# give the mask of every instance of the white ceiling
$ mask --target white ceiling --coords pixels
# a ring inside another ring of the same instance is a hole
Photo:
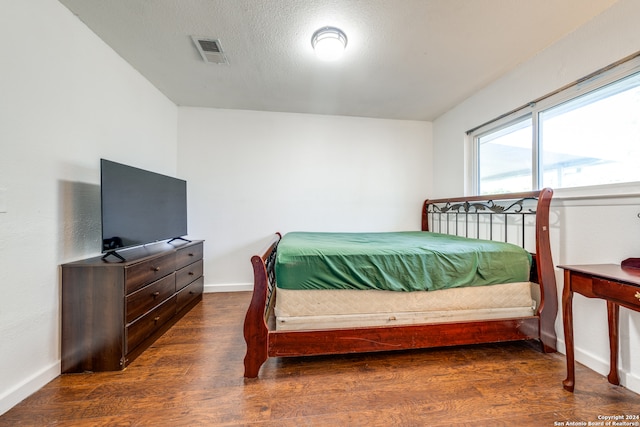
[[[581,26],[614,4],[616,0],[242,0],[60,0],[92,30],[177,105],[418,120],[433,120],[475,92]],[[315,30],[326,25],[340,27],[348,36],[348,47],[341,62],[320,62],[313,55],[309,38]],[[204,63],[191,40],[192,35],[219,39],[228,61],[224,65]]]

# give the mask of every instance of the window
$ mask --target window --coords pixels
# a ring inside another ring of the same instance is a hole
[[[540,145],[542,149],[541,163],[543,171],[542,186],[556,188],[640,181],[640,73],[539,113],[540,131]]]
[[[600,81],[598,86],[589,78],[586,84],[578,84],[521,109],[503,118],[470,132],[474,145],[475,186],[479,194],[486,194],[525,191],[543,187],[562,188],[640,181],[640,71],[640,64],[636,64],[621,78],[619,73],[594,80]]]
[[[533,173],[532,160],[532,120],[530,116],[514,123],[510,123],[503,127],[478,137],[478,163],[480,194],[493,194],[509,192],[526,191],[531,190]]]

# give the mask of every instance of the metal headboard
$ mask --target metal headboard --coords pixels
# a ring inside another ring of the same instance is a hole
[[[517,198],[504,198],[508,196],[487,196],[485,200],[480,201],[481,197],[473,197],[468,200],[460,201],[445,199],[426,201],[424,206],[428,231],[474,238],[509,242],[513,233],[517,233],[516,239],[520,237],[518,244],[525,248],[527,224],[526,216],[536,216],[537,192],[532,193],[518,193]]]

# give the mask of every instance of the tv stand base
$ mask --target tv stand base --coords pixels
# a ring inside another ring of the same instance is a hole
[[[172,242],[177,240],[181,240],[187,243],[191,243],[191,240],[186,239],[182,237],[175,237],[171,239],[166,243],[172,243]]]
[[[104,262],[105,261],[107,260],[105,259],[111,255],[121,260],[121,262],[126,262],[126,259],[121,255],[114,250],[113,250],[105,253],[101,258]]]

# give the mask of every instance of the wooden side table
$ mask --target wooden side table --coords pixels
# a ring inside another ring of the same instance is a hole
[[[563,311],[563,322],[566,348],[567,378],[563,381],[563,385],[566,390],[573,392],[575,383],[575,372],[573,326],[572,305],[573,292],[576,292],[587,297],[606,300],[607,306],[610,355],[610,371],[608,375],[608,382],[619,386],[619,380],[617,368],[618,350],[618,327],[619,307],[622,306],[635,311],[640,311],[640,269],[623,267],[616,264],[592,264],[590,265],[572,265],[558,266],[564,270],[564,285],[562,297]]]

